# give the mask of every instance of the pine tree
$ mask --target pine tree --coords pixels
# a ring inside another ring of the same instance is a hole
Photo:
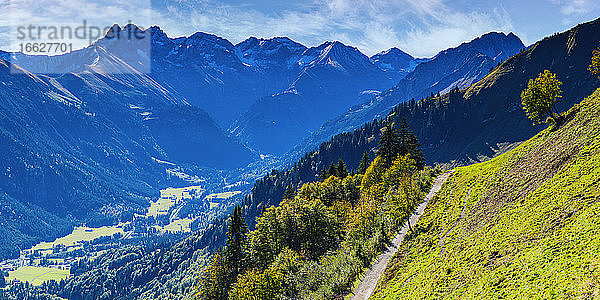
[[[293,185],[288,185],[284,194],[283,199],[293,199],[295,196],[295,191],[292,186]]]
[[[391,123],[387,123],[383,129],[384,130],[381,136],[379,144],[378,152],[377,154],[384,160],[384,164],[386,167],[392,164],[393,160],[397,158],[400,153],[401,147],[401,143],[397,132]]]
[[[425,161],[424,156],[420,148],[420,144],[416,136],[410,129],[407,122],[406,118],[402,118],[399,133],[399,137],[401,144],[400,151],[400,155],[410,155],[411,159],[415,160],[417,169],[423,169],[425,165]]]
[[[319,176],[319,181],[322,181],[328,178],[328,170],[325,168],[324,167],[321,171],[320,175]]]
[[[421,149],[420,148],[420,144],[417,138],[412,131],[411,131],[407,141],[408,146],[407,147],[411,158],[415,161],[417,169],[422,170],[425,166],[425,160],[424,155]]]
[[[261,216],[265,213],[266,209],[266,205],[263,201],[261,204],[262,204],[261,207],[261,211],[260,216]]]
[[[200,281],[201,285],[198,294],[195,298],[202,299],[213,300],[228,299],[228,292],[231,285],[234,281],[231,277],[231,273],[227,265],[226,260],[223,254],[223,250],[219,248],[213,256],[210,264],[203,274]]]
[[[229,230],[228,228],[226,246],[224,253],[224,256],[226,264],[230,269],[232,282],[233,283],[239,274],[244,272],[246,265],[246,255],[245,250],[246,242],[247,226],[243,217],[241,207],[236,205],[230,219]]]
[[[337,176],[342,179],[348,176],[348,171],[346,166],[342,159],[340,158],[337,165]]]
[[[369,166],[370,164],[370,160],[369,156],[368,151],[364,151],[363,155],[358,166],[357,171],[358,174],[364,174]]]
[[[411,132],[408,125],[406,118],[402,118],[398,132],[398,136],[400,143],[399,155],[403,156],[410,153],[409,145],[408,140],[409,142]]]
[[[409,102],[409,106],[410,108],[414,108],[416,106],[416,102],[414,96]]]
[[[337,176],[337,166],[333,163],[331,163],[328,170],[327,175],[328,175],[327,177],[333,176]]]

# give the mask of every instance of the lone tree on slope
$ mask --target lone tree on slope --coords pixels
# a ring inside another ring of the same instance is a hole
[[[521,92],[521,97],[523,108],[528,116],[533,122],[534,125],[540,124],[544,121],[548,122],[549,118],[553,124],[558,124],[560,120],[560,115],[556,107],[557,104],[562,96],[562,91],[560,87],[563,83],[557,79],[555,74],[545,69],[537,78],[529,80],[527,88]]]

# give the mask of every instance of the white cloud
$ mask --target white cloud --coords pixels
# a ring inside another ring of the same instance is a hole
[[[317,45],[326,40],[338,40],[357,47],[369,55],[398,45],[412,54],[423,56],[430,56],[440,50],[460,43],[492,30],[512,30],[507,13],[465,12],[454,11],[441,0],[330,0],[323,2],[315,2],[304,10],[285,10],[276,14],[266,14],[254,8],[229,6],[217,1],[208,0],[201,3],[181,3],[169,5],[168,10],[171,15],[190,26],[186,28],[176,25],[178,34],[191,34],[190,29],[210,32],[222,35],[236,43],[251,35],[266,37],[284,35],[309,45]],[[174,32],[169,28],[169,33]]]
[[[558,6],[560,13],[562,16],[562,24],[567,25],[572,25],[578,17],[587,15],[596,10],[600,9],[600,3],[596,0],[550,0],[551,3]]]
[[[551,2],[560,6],[560,11],[562,15],[568,16],[585,13],[589,9],[592,4],[590,1],[586,0],[551,0]]]
[[[0,19],[0,26],[8,26],[25,23],[38,24],[67,24],[73,26],[80,25],[84,18],[90,23],[107,26],[114,23],[125,24],[128,20],[145,27],[156,24],[163,28],[169,36],[189,35],[197,31],[203,31],[225,37],[235,43],[252,35],[261,37],[286,36],[310,46],[319,44],[327,40],[338,40],[357,47],[368,55],[396,46],[416,56],[430,56],[443,49],[453,46],[492,30],[512,31],[510,18],[504,10],[481,11],[451,8],[444,0],[319,0],[276,11],[268,11],[252,5],[228,5],[223,0],[181,1],[165,1],[161,7],[150,7],[150,0],[111,1],[58,0],[4,0],[0,7],[9,6],[10,18]],[[0,33],[3,42],[7,38]]]
[[[403,47],[408,50],[417,53],[434,49],[439,50],[455,46],[462,41],[466,41],[490,31],[501,31],[508,32],[513,30],[510,19],[506,13],[496,11],[491,13],[475,12],[466,13],[450,11],[442,6],[437,10],[430,11],[430,18],[422,21],[428,26],[414,25],[402,40]]]

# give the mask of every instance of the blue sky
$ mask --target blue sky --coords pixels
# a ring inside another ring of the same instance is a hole
[[[14,26],[26,24],[46,25],[55,24],[68,24],[75,27],[85,19],[88,23],[107,26],[113,23],[125,24],[130,20],[142,26],[159,25],[171,37],[191,34],[200,31],[216,34],[236,43],[250,36],[264,37],[287,36],[308,46],[317,45],[327,40],[338,40],[357,47],[368,55],[394,47],[398,47],[415,56],[430,56],[446,48],[454,46],[490,31],[514,32],[528,45],[548,35],[568,29],[576,24],[600,17],[600,0],[540,0],[536,1],[516,0],[499,0],[495,1],[467,0],[446,1],[440,0],[331,0],[314,1],[260,0],[249,1],[233,0],[133,0],[126,1],[98,0],[0,0],[0,48],[7,49],[16,47],[10,41],[14,36]]]

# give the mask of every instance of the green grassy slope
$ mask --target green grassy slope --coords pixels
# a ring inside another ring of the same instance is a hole
[[[430,204],[419,222],[417,231],[403,244],[386,271],[373,298],[487,298],[600,298],[600,88],[568,112],[569,121],[557,130],[546,129],[515,149],[490,161],[458,169]]]

